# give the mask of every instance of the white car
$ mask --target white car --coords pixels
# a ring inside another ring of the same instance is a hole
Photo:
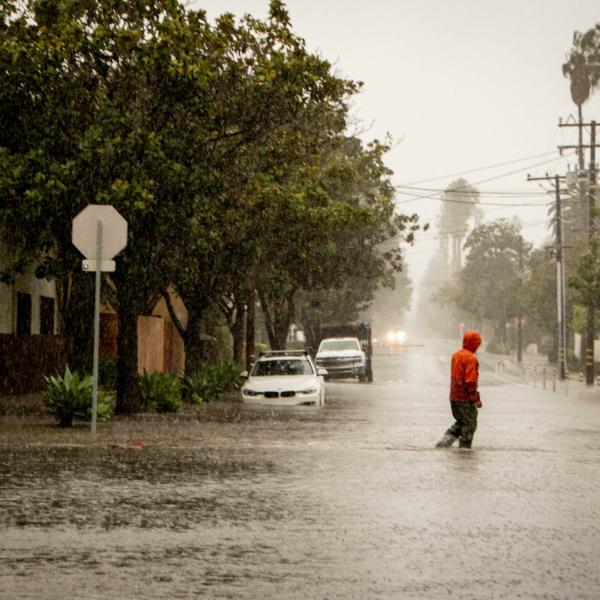
[[[327,338],[322,340],[316,355],[316,365],[327,370],[329,378],[356,377],[362,382],[367,381],[368,377],[368,368],[366,354],[362,349],[360,342],[356,337],[342,337],[338,338]]]
[[[243,402],[248,403],[279,405],[323,405],[325,401],[325,388],[324,377],[328,372],[324,369],[317,369],[309,355],[303,352],[291,352],[282,351],[263,353],[254,365],[250,373],[245,372],[241,375],[247,379],[241,389],[241,395]]]

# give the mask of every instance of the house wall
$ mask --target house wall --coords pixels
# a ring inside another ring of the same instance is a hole
[[[31,294],[31,323],[30,334],[40,334],[40,314],[41,296],[52,298],[54,302],[53,334],[57,334],[57,316],[56,287],[55,282],[36,278],[33,267],[25,273],[16,277],[16,282],[12,285],[0,284],[0,333],[9,334],[16,332],[17,312],[17,296],[18,292]],[[8,252],[5,246],[0,245],[0,271],[8,265]]]

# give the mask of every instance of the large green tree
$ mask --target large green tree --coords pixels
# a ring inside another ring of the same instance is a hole
[[[258,285],[267,312],[283,300],[286,310],[273,316],[274,330],[284,332],[296,289],[332,286],[351,270],[341,248],[362,248],[363,272],[375,282],[399,264],[399,252],[379,253],[375,249],[389,236],[416,228],[416,218],[394,215],[381,144],[366,146],[345,134],[348,101],[358,85],[333,74],[331,64],[306,50],[302,39],[293,34],[283,3],[272,0],[267,21],[225,15],[210,24],[202,11],[188,10],[176,0],[137,0],[133,2],[78,0],[32,0],[24,3],[5,0],[0,5],[0,67],[4,83],[0,95],[0,226],[14,251],[14,262],[3,276],[6,281],[29,263],[40,262],[39,275],[57,279],[65,333],[76,340],[75,360],[88,355],[90,332],[91,277],[80,272],[80,258],[70,243],[71,220],[88,202],[114,205],[129,222],[129,240],[105,289],[119,317],[119,372],[116,411],[132,413],[140,406],[137,382],[137,316],[149,313],[160,294],[173,286],[188,308],[188,324],[179,323],[192,369],[201,356],[203,315],[211,304],[238,311],[254,306],[253,291]]]
[[[507,344],[507,325],[509,320],[522,314],[523,307],[524,268],[532,246],[522,238],[519,224],[505,219],[499,219],[488,223],[484,223],[474,229],[469,235],[465,243],[467,254],[464,267],[460,273],[458,285],[454,289],[451,294],[457,307],[479,324],[488,321],[494,323],[496,340]]]

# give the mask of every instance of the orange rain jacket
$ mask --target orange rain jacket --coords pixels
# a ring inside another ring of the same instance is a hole
[[[451,364],[451,375],[450,398],[450,402],[471,402],[480,405],[480,399],[478,389],[478,370],[479,364],[475,352],[481,343],[481,335],[476,331],[468,331],[464,334],[463,343],[463,348],[452,355]]]

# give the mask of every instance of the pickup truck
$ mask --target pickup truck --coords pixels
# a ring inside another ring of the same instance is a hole
[[[327,369],[328,373],[327,378],[357,377],[362,382],[373,381],[371,330],[369,325],[365,323],[350,324],[319,328],[312,331],[313,348],[318,347],[315,358],[317,366]]]

